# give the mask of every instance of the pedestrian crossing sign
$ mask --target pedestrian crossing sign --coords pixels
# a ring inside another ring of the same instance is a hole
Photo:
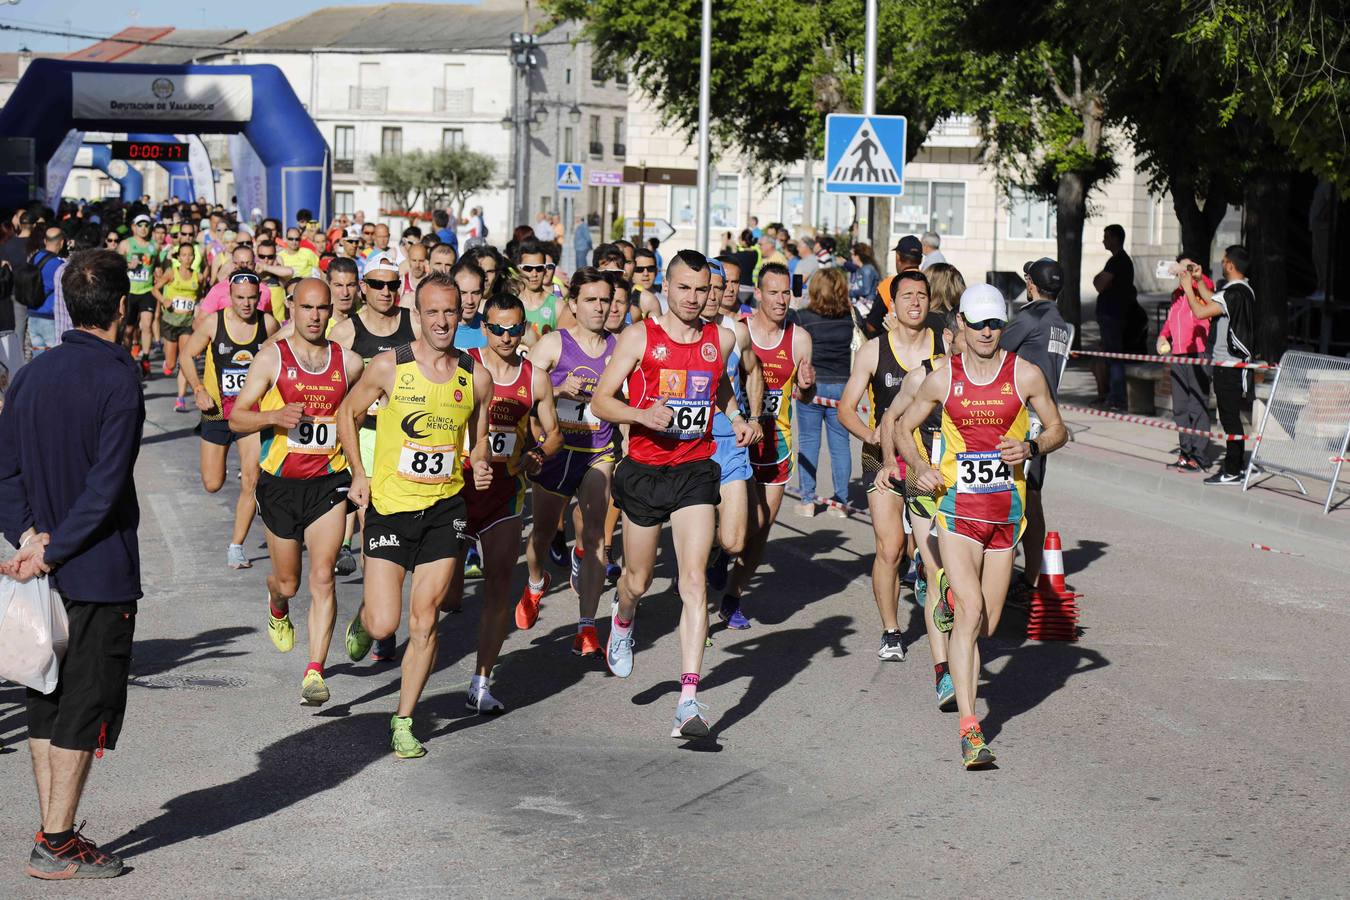
[[[824,185],[826,193],[871,196],[901,196],[904,192],[903,169],[906,156],[906,118],[901,116],[833,114],[826,117],[826,176]]]
[[[583,164],[571,163],[558,163],[557,168],[556,189],[560,191],[568,191],[577,192],[581,191],[583,184]]]

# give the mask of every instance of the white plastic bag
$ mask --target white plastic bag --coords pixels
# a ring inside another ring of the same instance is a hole
[[[64,605],[46,575],[19,582],[5,576],[0,576],[0,678],[24,685],[47,695],[56,688],[60,663],[65,654],[68,637],[68,622]]]

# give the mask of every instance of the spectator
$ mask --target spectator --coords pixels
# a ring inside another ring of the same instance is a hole
[[[762,231],[759,226],[759,221],[757,217],[752,215],[748,220],[748,226],[745,230],[749,232],[752,240],[758,240],[762,235]],[[742,245],[750,243],[742,236]]]
[[[849,282],[842,270],[832,268],[818,271],[812,279],[807,307],[798,313],[798,324],[812,336],[812,363],[816,371],[816,397],[839,401],[848,378],[852,357],[851,349],[854,327],[851,311]],[[799,444],[799,483],[801,498],[799,513],[805,516],[814,516],[821,426],[824,425],[829,450],[834,501],[847,504],[852,456],[848,431],[838,421],[837,408],[797,401]],[[835,507],[830,507],[831,514],[842,517],[847,513]]]
[[[935,231],[927,231],[920,237],[923,253],[919,267],[921,271],[927,272],[928,268],[935,264],[946,264],[946,260],[940,249],[940,237]]]
[[[1180,274],[1181,287],[1196,319],[1213,320],[1210,345],[1214,362],[1241,362],[1251,359],[1254,340],[1255,295],[1246,277],[1250,262],[1248,251],[1242,245],[1231,245],[1226,250],[1221,264],[1226,286],[1216,293],[1202,280],[1197,283],[1191,270],[1183,269]],[[1212,378],[1218,415],[1225,434],[1243,434],[1241,407],[1247,388],[1247,370],[1216,366]],[[1222,467],[1204,482],[1208,485],[1241,485],[1245,449],[1243,440],[1228,440]]]
[[[1138,308],[1132,259],[1124,251],[1125,234],[1124,227],[1112,223],[1103,230],[1103,245],[1110,255],[1102,271],[1093,278],[1093,285],[1098,294],[1096,309],[1096,318],[1100,331],[1100,349],[1107,352],[1122,353],[1127,351],[1127,336],[1131,324],[1139,319],[1133,308]],[[1126,404],[1125,363],[1118,360],[1103,360],[1094,366],[1097,382],[1097,399],[1113,410],[1125,410]]]
[[[63,276],[63,293],[75,327],[61,345],[17,374],[0,421],[0,527],[8,540],[21,548],[0,570],[19,581],[49,573],[69,618],[69,638],[56,689],[50,694],[27,692],[27,728],[43,822],[30,855],[28,873],[41,878],[107,877],[121,873],[122,860],[99,849],[75,829],[77,809],[93,754],[115,748],[123,720],[138,599],[142,597],[137,539],[139,512],[133,476],[145,415],[138,368],[118,342],[131,288],[124,259],[113,251],[84,251],[72,259]]]
[[[533,233],[536,240],[545,243],[551,243],[555,238],[555,230],[549,216],[546,212],[541,211],[537,216],[535,225],[533,227]]]
[[[1178,277],[1178,285],[1173,292],[1167,320],[1160,330],[1156,344],[1157,354],[1191,358],[1202,358],[1208,355],[1208,342],[1211,326],[1210,320],[1198,318],[1193,313],[1185,290],[1180,284],[1182,269],[1188,270],[1193,284],[1199,279],[1211,293],[1214,285],[1197,263],[1178,256],[1178,265],[1172,269]],[[1180,427],[1208,432],[1211,426],[1208,405],[1211,382],[1208,367],[1182,363],[1171,364],[1172,402],[1174,422]],[[1208,438],[1183,432],[1179,436],[1180,449],[1177,460],[1168,466],[1185,471],[1197,471],[1208,468]]]
[[[860,242],[853,245],[851,254],[852,268],[850,277],[848,294],[852,302],[866,316],[876,304],[877,290],[880,278],[870,245]]]
[[[55,289],[54,308],[55,337],[53,347],[58,346],[62,342],[64,334],[72,328],[69,311],[64,299],[64,290],[62,284],[63,272],[69,264],[68,260],[63,262],[55,274],[56,285]],[[98,226],[90,224],[82,227],[77,233],[73,242],[72,252],[96,249],[100,239]],[[109,249],[116,250],[115,245]]]
[[[817,254],[817,246],[815,238],[809,235],[803,235],[797,239],[796,244],[798,257],[794,274],[800,276],[801,288],[801,297],[808,296],[809,283],[812,275],[821,267]]]
[[[488,229],[483,214],[483,209],[480,205],[471,209],[470,214],[466,221],[469,231],[469,238],[477,238],[481,240],[486,240],[488,236]]]
[[[657,267],[656,277],[654,285],[655,289],[660,292],[662,288],[662,279],[665,267],[663,255],[659,252],[660,240],[655,237],[647,238],[647,244],[655,259]]]
[[[56,271],[61,267],[66,252],[67,238],[63,230],[58,225],[47,225],[44,231],[43,246],[31,256],[32,264],[38,268],[41,274],[44,301],[41,306],[29,311],[29,339],[34,357],[56,345],[55,320]]]
[[[457,256],[459,247],[457,232],[451,225],[451,218],[447,210],[439,209],[433,212],[433,222],[436,229],[435,233],[441,243],[451,245],[455,250]]]
[[[585,267],[594,248],[593,239],[588,225],[584,216],[575,216],[575,223],[573,233],[573,245],[575,261],[574,271]]]
[[[0,298],[0,306],[5,307],[0,312],[0,363],[7,367],[12,377],[23,364],[28,322],[28,308],[14,299],[12,295],[6,298]],[[0,246],[0,263],[8,266],[13,274],[17,274],[28,258],[29,253],[27,246],[37,219],[33,212],[22,208],[14,213],[13,222],[14,234]]]
[[[947,312],[958,309],[959,299],[966,287],[962,274],[953,265],[943,262],[933,264],[925,274],[928,278],[930,289],[930,313],[937,313],[945,319]]]

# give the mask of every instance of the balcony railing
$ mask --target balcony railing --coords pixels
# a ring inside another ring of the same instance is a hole
[[[596,158],[603,158],[603,142],[597,141],[591,141],[589,144],[589,155]]]
[[[473,88],[454,89],[435,87],[433,91],[433,112],[455,115],[470,115],[473,110]]]
[[[334,174],[353,174],[355,170],[355,159],[335,159],[333,162],[333,168]]]
[[[626,157],[626,145],[621,143],[615,143],[613,146],[613,156],[617,159],[622,159]]]
[[[387,109],[388,88],[384,87],[374,88],[351,86],[349,90],[349,109],[359,111],[383,112]]]

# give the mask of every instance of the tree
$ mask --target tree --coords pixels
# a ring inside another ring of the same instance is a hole
[[[426,212],[449,199],[457,211],[471,194],[491,186],[496,166],[493,158],[458,146],[431,151],[415,150],[395,156],[371,156],[371,163],[379,187],[394,198],[398,211],[408,215],[410,222],[418,205],[423,204]]]
[[[491,187],[496,174],[496,163],[490,156],[461,147],[442,149],[430,157],[428,173],[432,186],[428,195],[436,206],[447,207],[457,214],[461,213],[469,197],[473,194]]]

